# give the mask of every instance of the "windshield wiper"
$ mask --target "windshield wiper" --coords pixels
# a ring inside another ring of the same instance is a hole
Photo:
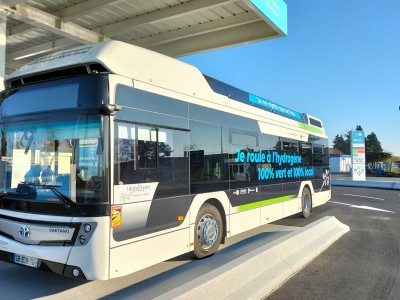
[[[68,197],[59,191],[54,187],[45,187],[51,190],[57,197],[65,203],[68,208],[75,207],[76,207],[76,203],[74,202]]]
[[[27,154],[29,151],[31,146],[34,139],[34,132],[31,132],[31,134],[28,138],[28,134],[26,132],[21,139],[21,143],[22,145],[22,141],[25,137],[25,140],[27,140],[27,143],[25,149],[24,154]]]
[[[62,185],[43,184],[37,183],[28,183],[24,182],[21,184],[29,185],[27,186],[41,187],[44,189],[48,189],[52,191],[57,197],[60,200],[69,208],[74,207],[76,207],[76,203],[74,202],[68,197],[56,189]]]

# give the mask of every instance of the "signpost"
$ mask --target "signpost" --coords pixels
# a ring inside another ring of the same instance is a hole
[[[352,179],[358,181],[366,181],[365,158],[365,140],[364,131],[351,131],[351,144],[352,166]]]

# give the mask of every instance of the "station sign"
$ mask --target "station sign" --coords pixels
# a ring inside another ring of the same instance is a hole
[[[283,35],[287,35],[287,4],[282,0],[249,0],[249,2],[256,10],[256,12],[272,26],[276,28]]]
[[[363,131],[351,131],[351,146],[352,168],[352,179],[358,181],[366,181],[366,171],[365,166],[366,162],[365,151],[365,136]]]

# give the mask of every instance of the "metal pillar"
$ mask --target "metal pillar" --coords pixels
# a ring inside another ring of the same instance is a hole
[[[6,62],[6,34],[7,34],[6,30],[6,26],[7,16],[3,13],[0,10],[0,90],[4,89],[3,81],[5,76]]]

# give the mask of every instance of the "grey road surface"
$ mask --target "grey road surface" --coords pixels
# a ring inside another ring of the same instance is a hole
[[[283,299],[400,299],[400,257],[399,253],[400,237],[400,191],[362,188],[333,187],[333,198],[329,203],[314,210],[311,219],[316,219],[326,215],[334,216],[340,221],[350,226],[350,232],[343,237],[303,269],[267,298],[272,300]],[[310,221],[291,217],[277,222],[276,224],[301,226]]]

